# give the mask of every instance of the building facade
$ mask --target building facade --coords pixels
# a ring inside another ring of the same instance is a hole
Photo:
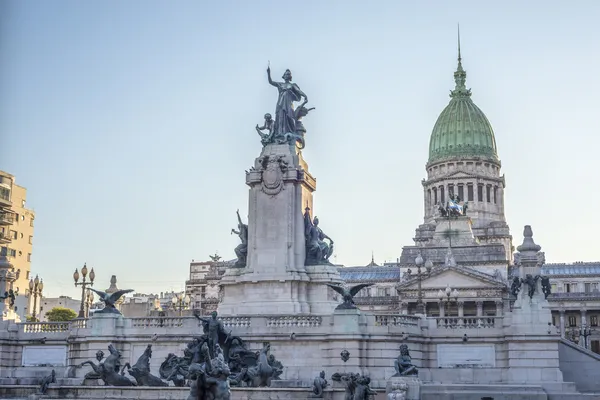
[[[31,273],[31,262],[33,249],[35,212],[26,206],[27,194],[27,189],[16,184],[14,176],[4,171],[0,171],[0,256],[5,257],[14,273],[13,281],[9,285],[18,295],[15,304],[17,314],[23,319],[32,312],[33,302],[29,292],[29,283],[32,278]],[[39,303],[36,307],[39,313]]]

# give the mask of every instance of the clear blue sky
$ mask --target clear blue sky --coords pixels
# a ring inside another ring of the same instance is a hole
[[[0,5],[0,99],[1,169],[11,172],[28,191],[28,203],[37,212],[32,269],[46,280],[47,295],[74,294],[71,273],[85,262],[96,269],[99,288],[108,287],[110,275],[117,274],[120,287],[149,292],[183,288],[191,259],[205,260],[216,251],[230,259],[239,240],[229,230],[236,226],[235,209],[246,215],[248,202],[244,171],[251,166],[261,147],[254,127],[266,112],[274,112],[276,90],[266,83],[267,60],[277,78],[287,67],[317,110],[305,119],[308,141],[304,155],[318,181],[314,207],[325,232],[336,240],[336,262],[347,265],[367,265],[373,250],[377,262],[397,259],[403,245],[409,245],[423,213],[421,180],[425,174],[429,135],[439,113],[448,102],[456,61],[456,23],[461,22],[463,61],[475,103],[486,113],[494,128],[506,179],[506,214],[517,244],[521,242],[523,225],[530,224],[549,261],[599,260],[596,229],[600,225],[598,177],[600,65],[600,2],[518,1],[491,2],[311,1],[296,2],[252,1],[51,1],[1,1]]]

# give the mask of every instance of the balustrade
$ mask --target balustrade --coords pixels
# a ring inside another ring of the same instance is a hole
[[[182,317],[143,317],[141,318],[129,318],[131,321],[132,327],[140,328],[147,327],[162,327],[169,328],[182,327],[186,318]]]
[[[321,326],[322,318],[317,316],[278,316],[274,317],[267,317],[267,327],[316,327]]]
[[[420,316],[406,315],[392,315],[387,314],[383,315],[375,315],[375,326],[417,326],[420,319]]]
[[[439,328],[449,329],[458,328],[466,328],[470,329],[477,328],[494,328],[496,325],[501,326],[502,317],[497,317],[492,316],[488,317],[436,317],[436,326]],[[499,320],[498,324],[496,320]]]
[[[18,324],[24,333],[44,333],[65,332],[70,329],[70,322],[28,322],[24,323],[20,323]]]
[[[222,317],[220,318],[223,324],[223,326],[231,328],[242,327],[250,327],[251,325],[251,317]]]

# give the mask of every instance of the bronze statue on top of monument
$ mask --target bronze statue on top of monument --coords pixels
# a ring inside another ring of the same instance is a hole
[[[270,113],[265,114],[265,121],[262,127],[256,125],[256,129],[261,138],[261,143],[265,146],[271,144],[288,144],[292,146],[297,143],[299,149],[303,149],[305,145],[304,136],[306,130],[300,120],[309,113],[314,108],[306,108],[305,106],[308,101],[306,94],[302,91],[296,83],[292,83],[292,76],[291,72],[288,68],[282,77],[283,82],[276,82],[271,79],[270,67],[267,67],[267,75],[269,84],[276,87],[279,93],[275,114],[275,120],[273,120]],[[305,99],[297,109],[294,109],[293,102],[298,102],[303,98]]]

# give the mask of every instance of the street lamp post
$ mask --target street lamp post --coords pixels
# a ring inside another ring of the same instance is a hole
[[[426,263],[420,253],[415,259],[415,263],[417,267],[418,296],[416,308],[416,314],[426,314],[426,308],[423,300],[422,285],[423,276],[424,277],[429,275],[434,264],[428,259]],[[426,272],[422,272],[421,268],[424,264],[426,268]]]
[[[593,334],[592,329],[584,325],[580,328],[579,333],[580,337],[583,337],[584,345],[584,346],[587,350],[588,346],[588,342],[587,338]]]
[[[41,299],[43,287],[43,280],[40,280],[38,276],[36,275],[35,279],[30,279],[29,286],[29,294],[33,296],[33,309],[31,315],[34,322],[39,321],[36,315],[37,311],[37,300],[39,296],[41,303]]]
[[[86,313],[85,312],[86,293],[85,291],[88,286],[92,286],[95,278],[95,273],[93,267],[89,274],[89,281],[85,281],[88,274],[88,270],[85,262],[81,271],[82,281],[78,283],[80,275],[77,268],[73,274],[74,283],[76,287],[81,285],[82,289],[82,293],[80,309],[78,316],[78,318],[85,318]]]
[[[189,295],[183,293],[173,296],[172,301],[173,307],[175,310],[179,309],[179,316],[182,316],[182,310],[188,307],[190,303],[191,300]]]
[[[443,303],[446,310],[446,314],[449,314],[449,305],[451,301],[458,302],[459,293],[456,289],[452,290],[452,289],[448,284],[445,290],[441,290],[441,288],[438,292],[438,297],[442,303]],[[448,316],[450,315],[445,315]]]

